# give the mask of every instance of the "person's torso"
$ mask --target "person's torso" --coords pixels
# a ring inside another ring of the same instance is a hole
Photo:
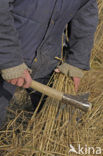
[[[37,57],[37,53],[40,59],[41,65],[45,64],[45,60],[49,62],[48,67],[49,69],[49,64],[54,64],[58,62],[54,60],[55,55],[56,56],[60,56],[61,42],[62,33],[65,27],[66,23],[67,23],[72,19],[74,15],[80,7],[81,5],[81,1],[83,0],[28,0],[14,0],[12,12],[14,19],[15,25],[18,32],[21,47],[23,52],[23,56],[26,62],[29,66],[31,65],[35,57]],[[45,59],[47,56],[47,60]],[[36,68],[38,65],[37,63]]]

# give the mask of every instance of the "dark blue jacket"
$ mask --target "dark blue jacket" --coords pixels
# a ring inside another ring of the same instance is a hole
[[[40,78],[45,76],[51,72],[56,66],[58,62],[55,58],[55,56],[60,57],[61,53],[61,42],[62,34],[66,25],[68,22],[70,26],[69,47],[67,62],[72,65],[78,67],[82,69],[88,70],[89,68],[90,53],[93,45],[94,32],[95,32],[98,20],[98,12],[96,0],[0,0],[0,70],[3,69],[19,65],[24,62],[30,67],[33,65],[35,69],[35,78]],[[33,63],[34,57],[37,57],[37,62]]]

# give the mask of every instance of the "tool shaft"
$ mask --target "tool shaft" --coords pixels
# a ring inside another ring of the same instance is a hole
[[[32,83],[30,87],[35,90],[40,92],[43,93],[43,94],[56,99],[60,101],[62,100],[63,94],[64,93],[60,92],[53,88],[50,88],[50,87],[40,83],[34,80],[32,80]]]
[[[88,112],[86,111],[91,110],[91,104],[84,102],[82,102],[79,100],[70,95],[67,95],[62,92],[58,91],[55,89],[40,83],[34,80],[32,80],[32,83],[30,87],[35,90],[44,94],[45,95],[46,95],[60,101],[66,104],[68,104],[84,111],[84,112]]]

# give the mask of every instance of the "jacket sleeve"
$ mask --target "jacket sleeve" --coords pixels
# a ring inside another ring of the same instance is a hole
[[[89,64],[90,60],[91,50],[93,46],[94,34],[95,33],[98,22],[98,10],[96,0],[89,0],[88,2],[79,9],[71,21],[69,26],[70,26],[69,30],[70,34],[69,39],[70,39],[69,44],[69,52],[68,57],[66,61],[67,63],[71,65],[79,68],[85,70],[89,70],[90,66]]]
[[[16,66],[17,66],[23,63],[23,59],[21,55],[21,49],[19,45],[19,41],[18,36],[16,30],[14,26],[14,22],[13,18],[11,14],[9,4],[10,6],[9,0],[0,0],[0,70],[13,67]]]

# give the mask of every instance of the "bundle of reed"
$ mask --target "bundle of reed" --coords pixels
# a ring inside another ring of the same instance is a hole
[[[103,0],[98,0],[99,15],[99,22],[95,36],[94,45],[94,47],[92,51],[91,62],[91,67],[94,68],[98,68],[99,65],[99,67],[102,66],[103,54],[102,47],[103,49]]]
[[[103,76],[102,69],[97,69],[87,73],[81,83],[81,86],[79,92],[83,92],[87,91],[91,93],[90,99],[89,100],[93,105],[92,111],[86,114],[69,106],[61,104],[60,102],[54,100],[48,97],[44,105],[44,106],[39,114],[35,111],[31,119],[28,124],[25,128],[23,123],[27,121],[23,113],[23,112],[19,113],[15,120],[11,121],[8,126],[6,131],[2,132],[0,139],[0,148],[5,151],[6,151],[5,156],[17,156],[22,155],[29,156],[27,155],[36,156],[50,155],[55,156],[68,156],[73,155],[73,153],[69,153],[70,145],[74,146],[76,150],[80,143],[84,148],[86,144],[86,146],[91,147],[99,147],[103,148],[103,119],[102,121],[103,115],[103,94],[102,92],[103,88],[101,84],[103,80]],[[59,90],[65,91],[66,93],[70,93],[75,94],[72,79],[68,78],[61,74],[54,74],[50,82],[50,83],[54,80],[53,87]],[[21,123],[18,124],[17,120],[21,120]],[[98,75],[98,80],[96,79]],[[86,81],[88,77],[88,82]],[[38,106],[37,110],[40,107]]]
[[[80,88],[79,89],[79,93],[89,92],[90,94],[89,101],[93,104],[92,111],[85,113],[68,105],[63,104],[56,100],[49,97],[45,99],[45,96],[42,96],[37,108],[34,113],[31,119],[28,122],[28,114],[26,117],[27,112],[17,112],[15,119],[11,120],[8,125],[6,131],[1,131],[0,140],[0,145],[1,155],[6,156],[60,156],[70,156],[70,155],[74,156],[79,155],[70,151],[74,147],[77,152],[78,150],[78,144],[85,148],[86,147],[92,147],[96,149],[96,147],[103,148],[103,89],[103,85],[102,87],[103,79],[103,70],[102,66],[103,58],[102,54],[103,44],[103,20],[101,20],[97,30],[96,35],[94,48],[92,54],[91,61],[91,65],[92,69],[88,72],[85,75],[81,82]],[[53,84],[53,88],[58,89],[56,90],[62,91],[68,94],[76,94],[74,90],[74,85],[72,79],[61,74],[54,73],[50,80],[48,85]],[[102,15],[103,1],[98,0],[98,2],[100,17],[101,19]],[[38,114],[39,105],[45,100],[44,105],[42,109]],[[86,156],[93,155],[93,150],[88,155],[88,148]],[[85,151],[83,151],[83,152],[85,156]]]

